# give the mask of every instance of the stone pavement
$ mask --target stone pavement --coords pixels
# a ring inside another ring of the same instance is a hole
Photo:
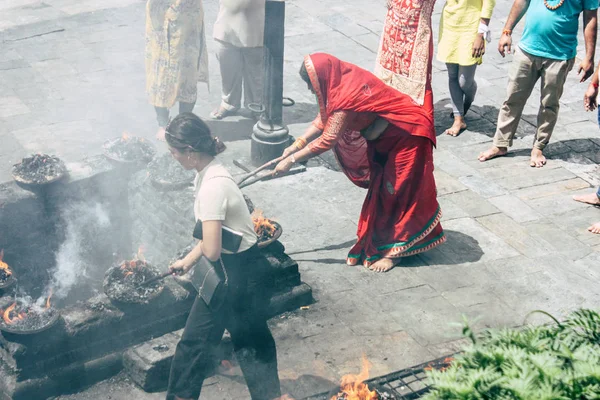
[[[600,218],[599,210],[570,200],[573,194],[591,192],[597,184],[600,141],[594,114],[583,112],[581,99],[588,84],[580,84],[572,72],[565,88],[559,121],[548,150],[549,162],[545,169],[529,169],[527,161],[535,127],[539,92],[536,88],[522,118],[514,148],[508,157],[480,164],[475,157],[491,143],[498,111],[504,97],[510,56],[503,60],[491,46],[477,74],[479,94],[467,121],[470,129],[457,138],[440,135],[435,157],[438,190],[448,242],[440,248],[406,260],[403,266],[381,276],[357,267],[345,267],[344,258],[355,237],[356,223],[365,191],[355,187],[339,172],[318,165],[299,175],[259,184],[244,189],[257,205],[284,225],[283,241],[292,257],[299,261],[303,280],[313,286],[316,302],[308,308],[271,320],[278,347],[283,387],[297,397],[323,391],[344,373],[357,371],[362,352],[373,362],[372,375],[380,375],[456,351],[459,329],[451,325],[465,315],[475,320],[475,327],[521,325],[531,310],[542,309],[558,316],[579,306],[597,307],[600,294],[595,289],[600,273],[600,235],[589,234],[585,229]],[[71,162],[100,152],[102,142],[127,130],[139,136],[153,137],[155,131],[154,114],[145,99],[143,61],[144,2],[140,0],[101,1],[95,0],[4,0],[0,6],[0,182],[10,179],[10,166],[31,151],[53,152]],[[297,105],[284,111],[292,134],[301,133],[316,112],[314,100],[296,73],[304,54],[323,50],[367,68],[372,67],[385,13],[385,1],[288,0],[287,5],[285,77],[285,95],[294,98]],[[121,376],[64,399],[160,399],[164,395],[142,393]],[[225,162],[249,153],[250,120],[237,118],[212,124],[216,134],[229,141]],[[450,124],[445,65],[435,62],[433,84],[436,102],[436,125],[440,133]],[[248,399],[240,377],[218,377],[208,380],[205,391],[207,399]],[[195,112],[204,117],[219,101],[219,75],[211,39],[211,91],[201,87]],[[506,0],[498,1],[492,24],[495,45],[511,4]],[[217,9],[217,0],[205,1],[207,30],[210,34]],[[434,26],[438,25],[442,2],[435,7]]]

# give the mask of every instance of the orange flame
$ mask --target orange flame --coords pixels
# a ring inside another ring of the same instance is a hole
[[[254,226],[254,230],[259,237],[265,234],[272,237],[276,230],[275,224],[274,226],[269,219],[265,218],[262,211],[255,209],[252,214],[252,218]]]
[[[130,139],[129,136],[127,132],[123,132],[121,140],[124,141],[128,141]]]
[[[3,313],[2,317],[5,323],[9,325],[10,325],[16,322],[16,321],[24,319],[26,317],[26,313],[23,312],[17,313],[14,310],[17,304],[16,302],[15,302],[6,309]]]
[[[48,297],[46,301],[45,306],[46,309],[50,308],[51,304],[50,300],[53,294],[53,290],[51,288],[48,296]]]
[[[8,276],[12,275],[12,272],[10,268],[7,263],[3,262],[3,258],[4,252],[3,250],[0,250],[0,270],[3,270],[6,275]]]
[[[140,245],[138,249],[137,255],[137,259],[144,262],[146,261],[144,256],[143,254],[145,250],[144,246],[142,245]]]
[[[131,271],[129,271],[125,273],[124,276],[126,278],[129,276],[133,275],[133,272]]]
[[[282,396],[275,399],[273,400],[296,400],[288,394],[286,394],[282,395]]]
[[[363,357],[362,362],[362,367],[360,372],[358,375],[350,374],[343,376],[341,380],[340,391],[337,395],[332,397],[331,400],[335,400],[340,397],[341,397],[347,400],[378,400],[379,396],[376,391],[370,390],[364,380],[368,379],[370,364],[364,355]]]

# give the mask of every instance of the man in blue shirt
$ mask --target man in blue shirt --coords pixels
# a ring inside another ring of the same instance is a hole
[[[596,39],[598,0],[515,0],[504,28],[498,47],[500,54],[504,57],[506,52],[511,53],[512,47],[512,30],[527,11],[525,29],[509,70],[509,80],[507,90],[507,98],[500,109],[497,126],[492,147],[479,155],[479,160],[484,161],[505,155],[510,147],[525,105],[537,81],[541,78],[541,103],[538,115],[538,125],[531,155],[530,166],[539,168],[545,165],[546,159],[542,152],[549,141],[557,120],[560,99],[565,81],[575,62],[579,16],[583,13],[586,56],[579,65],[580,81],[585,81],[593,74]]]

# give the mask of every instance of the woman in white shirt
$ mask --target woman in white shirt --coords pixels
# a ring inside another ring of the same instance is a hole
[[[185,169],[198,171],[195,183],[196,197],[194,207],[195,218],[202,225],[202,238],[187,256],[170,266],[170,270],[175,274],[186,274],[203,256],[213,262],[221,260],[228,280],[225,302],[217,307],[207,305],[201,296],[197,296],[191,310],[172,362],[167,395],[167,399],[199,399],[203,381],[215,367],[214,353],[226,328],[230,332],[236,356],[244,375],[253,400],[271,400],[281,396],[277,369],[276,346],[266,322],[266,298],[261,283],[265,279],[266,264],[256,245],[257,241],[252,220],[242,193],[229,173],[215,157],[223,145],[212,136],[208,127],[200,118],[191,113],[181,113],[167,127],[165,137],[172,155]],[[241,233],[242,237],[238,250],[234,253],[223,249],[223,227]]]

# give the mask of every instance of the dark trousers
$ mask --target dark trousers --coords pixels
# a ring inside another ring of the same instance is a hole
[[[167,400],[171,400],[175,396],[186,399],[198,399],[204,380],[216,365],[215,353],[226,328],[230,332],[236,357],[244,375],[252,400],[271,400],[281,396],[277,367],[277,360],[275,342],[268,327],[265,313],[267,301],[262,283],[265,267],[265,261],[255,248],[246,252],[233,255],[223,255],[222,260],[226,267],[229,280],[229,289],[226,302],[218,309],[212,309],[207,306],[200,296],[197,296],[191,310],[180,342],[178,343],[171,367],[167,396]]]
[[[155,107],[157,118],[158,123],[160,127],[165,128],[169,122],[169,109],[160,107]],[[189,103],[179,102],[179,113],[188,112],[192,112],[195,105],[195,103]]]

